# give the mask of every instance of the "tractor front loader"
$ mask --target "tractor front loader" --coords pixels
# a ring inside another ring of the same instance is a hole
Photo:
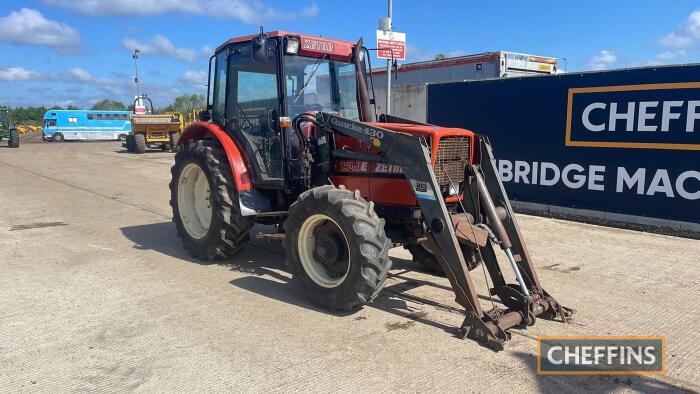
[[[424,268],[446,274],[465,315],[460,333],[498,351],[509,338],[508,328],[532,326],[538,318],[567,320],[572,311],[563,307],[542,288],[497,171],[489,140],[469,130],[424,124],[377,113],[372,101],[369,54],[361,43],[280,31],[265,33],[234,38],[221,45],[210,59],[208,110],[200,114],[200,121],[190,124],[179,139],[170,185],[173,220],[185,248],[196,258],[207,260],[228,257],[245,246],[254,223],[274,225],[279,233],[269,235],[283,239],[287,265],[306,296],[317,305],[334,310],[355,310],[375,299],[386,283],[391,264],[388,253],[391,246],[403,245]],[[482,264],[488,272],[489,297],[497,298],[502,306],[483,311],[469,272]],[[509,268],[504,271],[496,256],[500,247]]]
[[[431,164],[430,151],[424,139],[372,125],[344,119],[334,114],[322,113],[300,115],[298,120],[312,123],[323,132],[333,135],[343,135],[359,140],[379,150],[382,154],[369,154],[337,149],[330,152],[332,156],[353,160],[364,160],[400,166],[414,191],[427,229],[424,241],[430,245],[442,269],[449,279],[456,296],[456,302],[466,309],[466,316],[461,328],[462,334],[496,350],[502,350],[504,342],[510,338],[507,329],[516,326],[533,326],[538,316],[554,320],[558,315],[565,323],[573,311],[562,306],[541,287],[502,183],[497,174],[491,147],[487,137],[477,137],[480,156],[478,161],[465,166],[466,192],[471,197],[461,205],[464,212],[452,215],[439,194],[440,186]],[[487,268],[494,286],[490,289],[490,296],[496,296],[506,308],[495,308],[486,312],[481,308],[460,243],[465,243],[477,249]],[[503,250],[516,279],[516,283],[508,284],[495,255],[496,246]]]

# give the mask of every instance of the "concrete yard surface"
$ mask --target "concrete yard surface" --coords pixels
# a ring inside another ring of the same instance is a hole
[[[551,392],[700,391],[700,315],[697,302],[700,291],[700,241],[522,215],[518,219],[544,287],[563,304],[578,310],[571,324],[541,320],[526,330],[514,329],[505,350],[497,353],[454,335],[463,318],[447,279],[424,273],[403,248],[390,251],[394,262],[388,286],[373,304],[351,314],[328,313],[306,300],[286,269],[280,244],[258,239],[235,257],[208,264],[189,257],[177,237],[169,203],[169,184],[173,153],[152,151],[142,155],[129,154],[116,142],[86,143],[44,143],[26,140],[19,149],[0,149],[0,392],[191,392],[198,391],[259,392],[275,391],[330,392]],[[659,376],[536,376],[537,335],[664,335],[667,339],[667,374]],[[473,271],[481,295],[487,295],[482,270]],[[268,231],[259,225],[253,231]]]

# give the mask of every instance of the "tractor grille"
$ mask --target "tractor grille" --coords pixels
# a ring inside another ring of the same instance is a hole
[[[437,154],[435,169],[435,173],[438,183],[444,191],[449,188],[450,182],[458,184],[464,181],[464,174],[465,168],[469,161],[470,147],[470,138],[465,136],[450,136],[440,139]]]

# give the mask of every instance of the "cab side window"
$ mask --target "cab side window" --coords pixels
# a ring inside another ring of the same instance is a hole
[[[214,92],[212,112],[214,122],[224,126],[225,122],[226,97],[227,81],[227,51],[221,51],[216,58],[216,68],[214,80]]]

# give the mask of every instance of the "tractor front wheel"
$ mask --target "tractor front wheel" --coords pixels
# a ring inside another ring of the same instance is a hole
[[[140,154],[145,153],[146,148],[146,144],[145,135],[140,133],[134,135],[134,152]]]
[[[284,241],[287,263],[290,267],[295,280],[300,283],[302,290],[307,297],[320,306],[337,310],[353,310],[373,300],[384,286],[392,263],[387,254],[392,245],[384,230],[384,220],[377,216],[372,202],[365,201],[359,193],[328,185],[311,189],[301,194],[296,202],[290,207],[288,217],[284,224],[286,236]]]
[[[19,133],[16,129],[12,129],[11,128],[8,142],[8,146],[11,148],[18,148],[20,143]]]
[[[133,153],[135,150],[135,138],[133,134],[130,134],[126,136],[125,142],[127,151]]]
[[[180,133],[172,133],[168,136],[170,137],[170,142],[169,147],[172,152],[176,152],[177,150],[177,144],[179,140],[180,136]]]
[[[178,235],[191,255],[202,260],[210,260],[226,257],[236,252],[249,241],[249,231],[254,223],[252,219],[241,214],[238,196],[229,163],[223,150],[216,142],[205,140],[190,140],[175,154],[175,163],[171,169],[172,179],[170,184],[171,194],[170,204],[173,210],[173,220],[176,225]]]

